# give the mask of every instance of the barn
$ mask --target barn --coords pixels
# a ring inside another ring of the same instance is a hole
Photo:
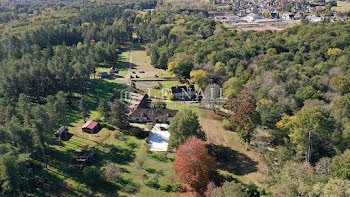
[[[89,133],[94,133],[98,132],[99,128],[100,130],[100,126],[99,122],[98,122],[94,120],[90,120],[86,122],[82,127],[82,131]]]

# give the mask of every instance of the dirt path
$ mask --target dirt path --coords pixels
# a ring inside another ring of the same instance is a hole
[[[203,130],[206,134],[208,143],[216,145],[223,145],[225,148],[225,154],[226,162],[217,162],[217,167],[222,170],[230,172],[234,174],[243,176],[243,182],[248,184],[249,183],[254,183],[257,185],[262,186],[261,182],[264,178],[262,171],[263,165],[257,153],[247,150],[245,145],[241,143],[237,134],[223,129],[220,120],[212,118],[210,114],[211,112],[206,110],[202,110],[199,115],[199,119]]]
[[[224,134],[224,131],[222,127],[221,126],[220,121],[209,117],[210,115],[208,111],[201,111],[200,114],[200,118],[199,120],[203,130],[204,130],[206,134],[207,140],[209,143],[218,144],[216,145],[230,146],[229,140],[227,138]]]

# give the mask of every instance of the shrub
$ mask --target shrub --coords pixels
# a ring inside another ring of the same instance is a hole
[[[130,181],[129,183],[125,185],[122,189],[122,191],[126,193],[133,194],[139,191],[140,187],[141,186],[137,183],[132,182]]]
[[[167,96],[168,100],[173,101],[175,100],[175,97],[172,95],[170,94]]]
[[[132,136],[134,136],[139,139],[145,139],[147,136],[148,138],[149,132],[146,131],[140,128],[134,127],[130,129],[129,130],[129,134]]]
[[[148,178],[148,177],[146,173],[145,172],[141,172],[138,177],[140,179],[144,181],[149,179]]]
[[[121,169],[118,164],[113,163],[111,163],[107,165],[104,171],[104,176],[107,181],[115,181],[121,177]]]
[[[227,130],[232,130],[232,126],[229,120],[225,119],[222,121],[223,128]]]
[[[116,139],[120,139],[118,138],[122,137],[123,134],[121,132],[117,131],[114,133],[114,138]]]
[[[168,183],[164,183],[162,184],[163,183],[159,184],[160,191],[161,190],[162,190],[166,192],[170,192],[173,191],[173,185]]]
[[[158,175],[154,175],[154,176],[147,180],[145,184],[146,185],[149,187],[157,189],[159,188],[159,182],[158,184],[159,180],[159,176]]]
[[[92,167],[88,167],[83,170],[83,175],[85,183],[89,186],[93,186],[96,187],[101,183],[100,170],[97,168],[93,166]]]
[[[138,144],[136,142],[132,141],[126,141],[126,145],[132,149],[134,149],[138,147]]]
[[[157,153],[152,153],[150,156],[150,157],[159,161],[166,162],[167,162],[172,159],[168,158],[166,154],[165,153],[155,152]]]
[[[137,157],[136,160],[141,168],[142,168],[142,167],[144,163],[147,159],[147,157]]]
[[[161,89],[162,88],[162,84],[159,82],[157,82],[154,86],[153,88],[156,89]]]

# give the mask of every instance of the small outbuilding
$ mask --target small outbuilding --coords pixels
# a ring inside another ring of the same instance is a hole
[[[82,127],[82,131],[89,133],[95,133],[100,129],[100,125],[99,122],[98,122],[94,120],[90,120],[86,122]]]
[[[110,71],[110,75],[113,75],[116,71],[115,67],[113,67],[115,66],[111,67],[109,73]]]
[[[99,72],[98,75],[99,78],[104,78],[108,77],[108,73],[106,72]]]
[[[68,129],[66,126],[63,126],[59,128],[55,133],[56,139],[57,137],[60,141],[62,138],[62,134],[65,138],[67,137]]]

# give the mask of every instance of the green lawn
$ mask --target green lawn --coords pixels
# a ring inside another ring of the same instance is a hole
[[[150,90],[146,88],[139,88],[139,84],[143,82],[141,81],[136,81],[136,87],[146,93],[149,94],[149,91],[151,97],[161,98],[162,94],[162,90],[163,90],[163,94],[165,95],[169,88],[170,88],[177,85],[183,85],[177,81],[168,81],[150,80],[144,80],[142,81],[153,82],[156,84],[158,84],[158,82],[161,86],[161,88],[157,88],[157,89],[153,87]]]
[[[171,102],[167,102],[166,105],[167,103],[167,108],[170,109],[176,110],[189,109],[197,113],[198,114],[200,110],[199,108],[199,104],[195,103],[186,102],[178,101],[175,101]]]

